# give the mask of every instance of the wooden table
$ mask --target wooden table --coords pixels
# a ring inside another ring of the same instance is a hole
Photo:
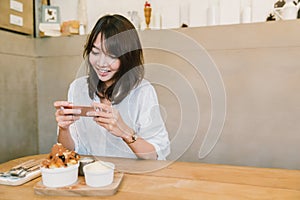
[[[12,186],[0,185],[0,200],[35,199],[47,199],[108,199],[132,200],[165,199],[180,199],[229,200],[236,199],[241,200],[248,199],[296,200],[300,200],[300,170],[292,170],[264,168],[242,167],[236,166],[207,164],[184,162],[174,162],[146,161],[125,159],[107,158],[101,158],[102,160],[114,162],[118,171],[125,171],[124,177],[118,192],[114,196],[98,197],[77,197],[55,196],[44,196],[36,195],[33,188],[36,183],[40,181],[40,177],[20,186]],[[16,159],[0,165],[0,171],[4,171],[15,165],[30,159],[39,159],[47,155],[37,155]],[[146,173],[141,172],[152,171],[151,169],[162,167],[162,169]],[[135,170],[131,170],[133,165]]]

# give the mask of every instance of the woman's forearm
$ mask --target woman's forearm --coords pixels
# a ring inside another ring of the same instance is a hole
[[[145,159],[151,159],[156,160],[157,158],[157,153],[153,145],[148,142],[142,138],[137,138],[137,140],[136,141],[132,143],[127,143],[126,141],[127,144],[136,155],[138,158]]]
[[[59,128],[59,132],[58,136],[57,141],[63,145],[64,147],[70,150],[74,150],[75,149],[75,145],[70,133],[70,132],[68,128],[66,129]]]
[[[156,160],[157,158],[157,153],[153,145],[149,143],[143,139],[142,138],[138,138],[137,141],[131,144],[129,144],[130,147],[137,156],[138,157],[142,159],[151,159]]]

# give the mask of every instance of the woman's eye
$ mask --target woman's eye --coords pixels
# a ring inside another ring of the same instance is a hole
[[[118,57],[114,55],[108,55],[109,58],[114,59],[118,59]]]
[[[98,55],[100,53],[97,51],[92,50],[91,53],[94,55]]]

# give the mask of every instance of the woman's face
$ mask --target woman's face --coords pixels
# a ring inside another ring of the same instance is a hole
[[[89,60],[94,69],[97,74],[99,79],[106,84],[107,88],[108,87],[113,84],[113,82],[112,78],[117,71],[119,70],[120,64],[120,60],[114,55],[107,55],[103,52],[107,51],[101,47],[106,46],[101,44],[101,33],[99,33],[93,45],[93,47],[91,51],[89,56]]]

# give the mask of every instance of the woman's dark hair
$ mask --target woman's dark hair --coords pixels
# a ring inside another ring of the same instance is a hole
[[[105,15],[99,19],[90,34],[88,38],[84,49],[83,56],[87,60],[88,66],[88,86],[90,99],[93,99],[95,94],[102,98],[109,99],[113,104],[117,104],[123,100],[129,93],[133,89],[141,82],[144,76],[144,61],[142,48],[138,34],[135,28],[129,20],[120,15]],[[104,53],[108,55],[112,55],[120,60],[120,65],[119,69],[112,78],[114,83],[110,87],[106,88],[105,83],[100,80],[99,79],[94,69],[90,63],[88,57],[93,47],[93,45],[99,33],[101,33],[101,45],[104,45]]]

